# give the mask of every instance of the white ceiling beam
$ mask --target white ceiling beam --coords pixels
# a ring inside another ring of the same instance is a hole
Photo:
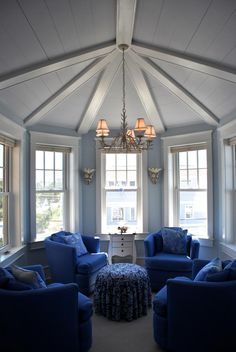
[[[208,61],[181,54],[171,51],[153,47],[151,46],[134,43],[131,48],[137,53],[150,58],[157,59],[171,63],[193,70],[231,82],[236,83],[236,69],[230,68],[223,65],[216,64]]]
[[[157,132],[164,132],[165,130],[164,124],[163,124],[160,112],[159,112],[157,107],[152,97],[152,95],[149,89],[143,74],[139,67],[129,56],[130,51],[128,52],[125,59],[128,67],[128,71],[132,82],[136,90],[142,104],[146,112],[151,124],[152,124]]]
[[[121,61],[121,55],[118,55],[116,59],[112,60],[114,61],[108,65],[101,76],[99,80],[95,91],[89,102],[86,110],[81,119],[81,121],[77,129],[77,134],[84,134],[88,132],[92,125],[101,106],[105,98],[114,79],[119,68]]]
[[[152,76],[160,81],[160,83],[166,87],[174,94],[192,109],[197,113],[202,120],[211,125],[217,126],[219,123],[219,119],[187,90],[166,73],[166,72],[156,65],[149,59],[145,59],[134,52],[134,51],[130,50],[129,54],[135,62],[137,62],[140,67],[145,71],[152,75]]]
[[[98,59],[94,62],[93,62],[80,73],[71,80],[60,89],[48,99],[34,111],[30,115],[24,119],[24,124],[27,126],[34,124],[43,119],[44,116],[57,105],[60,103],[71,94],[90,79],[97,73],[103,69],[118,55],[118,51],[114,50],[113,52],[109,54],[105,57],[101,59]]]
[[[130,46],[132,41],[134,24],[136,7],[136,0],[117,0],[117,13],[116,34],[116,43],[118,47],[121,44],[125,44],[129,46]]]
[[[44,63],[19,70],[3,76],[0,76],[0,90],[6,88],[16,85],[21,83],[38,77],[49,73],[54,72],[67,67],[75,65],[82,62],[100,57],[109,53],[116,48],[114,43],[107,43],[105,45],[88,49],[87,50],[79,51],[73,53],[56,59],[50,60]]]

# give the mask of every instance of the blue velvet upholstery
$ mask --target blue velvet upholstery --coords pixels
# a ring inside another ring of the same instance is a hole
[[[198,239],[193,239],[191,234],[186,234],[186,254],[166,253],[163,249],[163,244],[162,229],[157,232],[152,233],[147,236],[144,241],[145,253],[145,266],[150,277],[151,285],[153,291],[157,291],[161,289],[169,278],[173,278],[177,276],[184,276],[192,278],[192,267],[193,259],[198,258],[200,244]],[[163,228],[165,229],[175,230],[179,232],[181,228],[177,227]],[[175,246],[176,249],[176,243]]]
[[[217,273],[221,271],[222,271],[222,264],[220,258],[219,259],[218,257],[213,259],[202,268],[197,274],[194,279],[194,281],[205,281],[208,275],[211,274]]]
[[[73,282],[78,284],[80,292],[88,296],[94,290],[94,286],[97,274],[101,268],[108,264],[107,254],[100,252],[99,238],[97,238],[90,236],[81,236],[88,251],[88,253],[84,255],[78,256],[75,247],[66,243],[60,242],[61,236],[71,235],[70,232],[61,232],[50,236],[45,239],[45,246],[50,269],[51,275],[54,282],[68,283]]]
[[[178,352],[221,351],[232,351],[236,350],[235,330],[236,318],[236,280],[212,282],[204,281],[195,281],[185,277],[175,277],[177,278],[167,280],[166,286],[159,291],[155,296],[153,303],[153,326],[154,338],[158,345],[165,350]],[[201,269],[210,261],[197,259],[193,260],[193,279]],[[223,261],[223,269],[225,264]]]
[[[91,317],[93,312],[91,300],[78,292],[78,287],[75,283],[67,284],[57,284],[55,283],[44,288],[19,291],[13,291],[1,288],[0,291],[0,313],[1,351],[14,352],[18,351],[31,352],[53,351],[62,352],[66,351],[77,352],[84,352],[90,349],[92,342],[92,328]],[[37,271],[43,280],[45,280],[43,269],[41,265],[27,266],[26,269]]]

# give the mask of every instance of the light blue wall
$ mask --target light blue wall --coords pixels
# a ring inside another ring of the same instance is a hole
[[[158,230],[160,227],[166,225],[162,222],[163,216],[163,173],[163,157],[162,142],[159,135],[153,143],[153,148],[148,152],[147,163],[147,167],[153,167],[162,168],[162,171],[157,184],[152,184],[149,178],[147,183],[148,189],[148,206],[146,210],[148,213],[148,232],[152,232]],[[217,240],[220,235],[219,225],[220,221],[219,206],[219,179],[218,175],[219,159],[219,155],[217,145],[217,133],[216,130],[213,134],[212,142],[213,158],[213,188],[214,198],[213,202],[214,206],[213,213],[214,211],[214,232],[215,240],[212,247],[201,247],[200,252],[200,258],[212,258],[218,255],[218,249]],[[90,185],[86,185],[81,178],[82,201],[81,210],[81,215],[83,222],[82,232],[85,234],[92,234],[96,233],[96,183],[95,177],[93,181]],[[96,168],[96,160],[94,132],[89,132],[88,134],[82,137],[81,146],[82,153],[81,156],[81,171],[85,167]],[[144,257],[144,247],[142,241],[138,241],[136,244],[137,253],[138,257]],[[97,209],[98,213],[101,209]],[[184,133],[183,129],[181,132]]]

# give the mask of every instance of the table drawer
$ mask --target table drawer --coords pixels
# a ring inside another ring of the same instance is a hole
[[[133,246],[133,242],[113,242],[112,247],[113,248],[132,248]]]
[[[116,235],[112,236],[112,242],[133,242],[133,235],[129,236],[131,235],[122,235],[124,236],[119,235]]]
[[[129,255],[133,255],[133,252],[131,248],[113,248],[112,251],[112,255],[124,256]]]

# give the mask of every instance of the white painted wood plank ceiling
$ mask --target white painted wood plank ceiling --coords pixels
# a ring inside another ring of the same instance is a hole
[[[173,128],[201,124],[216,127],[236,117],[236,0],[228,0],[74,0],[0,0],[0,114],[29,129],[36,129],[46,131],[60,129],[68,134],[81,135],[96,127],[98,119],[106,118],[111,129],[120,128],[121,98],[122,84],[120,67],[121,55],[117,45],[124,43],[129,44],[129,50],[125,51],[126,69],[126,99],[128,122],[132,126],[137,117],[143,116],[148,124],[154,124],[157,134]]]

